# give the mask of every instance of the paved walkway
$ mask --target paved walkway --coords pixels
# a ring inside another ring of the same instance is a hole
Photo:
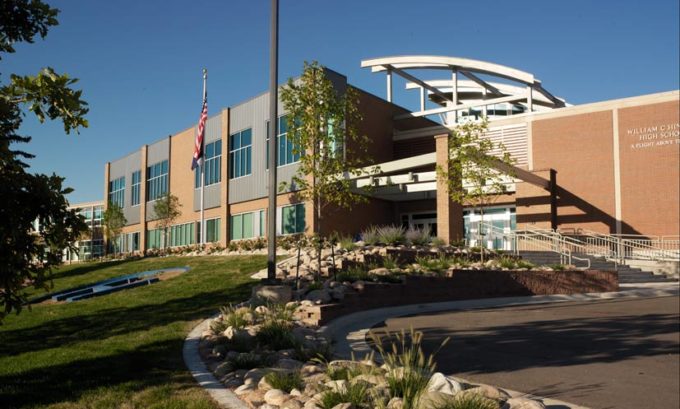
[[[412,327],[425,331],[425,349],[437,348],[444,337],[451,336],[452,341],[439,355],[438,363],[440,371],[477,382],[490,384],[595,408],[677,408],[679,394],[678,285],[674,283],[665,285],[624,286],[622,292],[565,296],[542,296],[479,300],[406,306],[367,311],[338,319],[326,329],[337,343],[337,350],[347,355],[369,350],[364,338],[371,327],[394,329]],[[547,404],[553,408],[566,407],[548,399]]]

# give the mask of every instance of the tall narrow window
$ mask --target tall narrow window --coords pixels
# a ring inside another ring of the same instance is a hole
[[[207,186],[221,182],[221,161],[222,143],[221,139],[205,145],[205,157],[204,164],[205,168],[204,173],[204,178],[205,186]],[[200,188],[200,168],[196,168],[195,173],[195,187]]]
[[[168,190],[168,161],[166,160],[147,167],[147,201],[153,201],[165,195]]]
[[[206,242],[216,242],[220,240],[220,223],[221,219],[219,218],[205,220],[206,224]]]
[[[247,129],[230,136],[229,143],[229,175],[230,179],[246,176],[251,174],[252,137],[252,129]]]
[[[280,212],[280,216],[277,221],[278,233],[283,235],[290,234],[300,233],[304,232],[305,226],[305,211],[304,204],[296,204],[294,205],[286,206],[276,209]]]
[[[136,171],[132,173],[131,194],[131,205],[136,206],[140,204],[140,197],[141,175],[141,171]]]
[[[116,179],[109,182],[109,202],[116,204],[120,207],[124,207],[124,200],[125,180],[124,176]]]
[[[288,134],[287,122],[287,118],[285,115],[278,118],[277,139],[277,166],[282,166],[298,162],[300,159],[300,149],[296,147],[293,140]],[[269,158],[269,120],[266,123],[266,166],[268,170]]]

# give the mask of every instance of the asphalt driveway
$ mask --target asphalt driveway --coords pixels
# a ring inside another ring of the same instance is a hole
[[[678,297],[653,298],[535,305],[479,310],[447,312],[389,319],[373,329],[380,331],[387,329],[391,331],[412,327],[425,332],[424,345],[427,352],[437,349],[444,338],[451,337],[449,344],[440,351],[437,357],[438,369],[442,372],[471,380],[561,400],[597,409],[612,408],[680,408],[680,306]]]

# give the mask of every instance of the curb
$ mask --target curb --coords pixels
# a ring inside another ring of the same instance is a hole
[[[210,324],[210,321],[216,317],[216,315],[203,321],[191,330],[185,339],[183,347],[183,357],[185,364],[198,384],[203,388],[218,405],[224,408],[239,409],[251,409],[242,401],[229,389],[224,386],[209,370],[203,362],[199,353],[199,344],[202,332],[206,330]]]

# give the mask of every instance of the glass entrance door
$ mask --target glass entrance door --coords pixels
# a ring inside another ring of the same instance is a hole
[[[483,214],[479,209],[468,208],[464,210],[464,221],[466,242],[470,247],[483,246],[486,248],[500,250],[512,250],[512,243],[501,233],[508,233],[515,230],[516,226],[515,207],[507,207],[499,206],[495,207],[484,208]]]
[[[402,222],[402,226],[405,228],[424,229],[429,229],[431,236],[436,237],[437,235],[437,221],[436,212],[424,212],[420,213],[410,213],[402,214],[401,218]]]

